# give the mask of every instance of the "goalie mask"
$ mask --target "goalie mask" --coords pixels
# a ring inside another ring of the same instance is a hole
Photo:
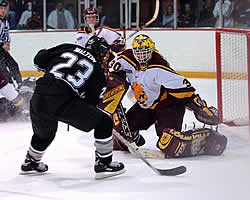
[[[108,44],[104,38],[95,36],[92,36],[88,41],[85,46],[92,54],[95,58],[100,64],[104,62],[105,58],[108,53],[110,49],[110,45]]]
[[[132,48],[133,54],[136,59],[140,64],[141,71],[142,70],[146,70],[147,68],[147,64],[150,59],[151,59],[153,51],[155,50],[155,45],[154,43],[149,36],[143,34],[139,34],[141,35],[136,36],[133,41],[132,46]]]
[[[94,26],[99,23],[99,16],[97,10],[98,9],[92,8],[88,8],[84,10],[83,15],[84,21],[87,26]]]

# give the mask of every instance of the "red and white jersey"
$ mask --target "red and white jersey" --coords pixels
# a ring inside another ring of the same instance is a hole
[[[101,27],[103,28],[98,27],[97,29],[96,27],[95,33],[98,37],[102,37],[106,40],[109,45],[112,45],[114,41],[120,38],[121,36],[121,34],[110,28],[105,26]],[[95,34],[94,33],[90,33],[87,31],[87,27],[84,27],[83,30],[82,30],[77,33],[75,43],[83,47],[85,47],[86,44],[90,37],[91,37]]]
[[[168,62],[156,51],[153,52],[152,57],[148,64],[147,69],[143,71],[138,68],[139,64],[135,58],[133,54],[132,49],[128,49],[118,55],[117,62],[111,62],[111,70],[118,71],[122,71],[126,72],[127,79],[133,89],[134,95],[137,101],[142,108],[153,108],[161,99],[165,95],[166,99],[166,89],[172,91],[177,89],[179,92],[179,89],[188,87],[185,83],[185,78],[179,74],[170,67]]]

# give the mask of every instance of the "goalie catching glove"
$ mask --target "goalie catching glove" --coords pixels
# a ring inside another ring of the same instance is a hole
[[[217,109],[214,107],[207,107],[205,100],[202,100],[198,94],[192,95],[191,100],[185,105],[193,111],[195,116],[197,120],[205,124],[212,125],[218,125],[219,121],[219,118]]]

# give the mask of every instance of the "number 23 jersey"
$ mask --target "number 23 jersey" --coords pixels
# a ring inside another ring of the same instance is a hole
[[[69,85],[73,91],[81,97],[89,101],[89,103],[97,104],[100,99],[101,99],[106,88],[106,81],[105,77],[104,72],[100,65],[89,51],[82,47],[78,45],[72,44],[63,44],[46,50],[44,49],[39,51],[35,57],[34,60],[35,67],[40,71],[42,71],[48,74],[53,74],[56,79],[63,81]]]
[[[174,90],[187,87],[184,82],[185,78],[177,73],[171,68],[170,69],[169,64],[157,51],[153,51],[151,60],[149,62],[146,70],[140,70],[139,65],[133,54],[132,49],[127,49],[117,57],[117,62],[111,61],[110,67],[115,71],[125,71],[128,80],[133,89],[134,95],[137,101],[142,108],[153,108],[159,102],[162,97],[165,90],[166,89]]]

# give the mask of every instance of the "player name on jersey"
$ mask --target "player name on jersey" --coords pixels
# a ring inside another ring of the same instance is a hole
[[[88,52],[82,49],[78,48],[77,48],[73,51],[81,54],[82,54],[82,55],[87,57],[88,58],[93,62],[96,62],[96,59],[92,56],[94,55],[92,55]]]

